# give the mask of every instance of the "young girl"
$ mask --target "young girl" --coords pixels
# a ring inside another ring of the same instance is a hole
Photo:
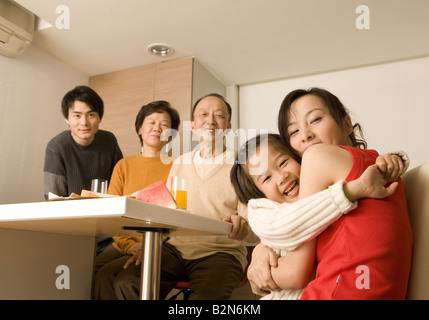
[[[363,199],[359,201],[359,207],[337,221],[318,236],[316,257],[318,264],[316,278],[311,281],[303,293],[302,299],[405,299],[411,265],[412,245],[412,234],[408,216],[404,183],[399,179],[399,184],[394,194],[384,199]],[[378,161],[376,150],[359,149],[367,145],[361,140],[356,139],[353,126],[345,108],[336,96],[325,90],[316,88],[308,90],[295,90],[286,96],[279,111],[279,130],[282,141],[290,145],[302,158],[302,166],[308,169],[300,176],[303,182],[317,174],[321,177],[312,183],[301,184],[300,192],[303,197],[311,195],[342,179],[350,181],[360,176],[364,169]],[[274,265],[270,251],[261,244],[254,251],[248,274],[249,279],[256,291],[270,289],[276,290],[278,286],[270,275],[274,277],[275,269],[282,269],[295,264],[294,255],[288,255],[279,259],[277,268],[269,266]]]
[[[301,166],[281,141],[279,135],[269,134],[250,139],[241,149],[237,156],[237,160],[231,171],[231,180],[240,201],[248,206],[248,218],[251,228],[259,237],[262,243],[270,247],[280,256],[284,256],[287,252],[295,249],[315,237],[347,211],[356,208],[356,202],[350,202],[363,197],[374,197],[381,198],[392,194],[397,186],[397,182],[385,189],[386,181],[375,166],[370,167],[359,179],[346,183],[340,181],[327,189],[307,198],[297,202],[299,195]],[[299,276],[295,276],[295,281],[305,283],[297,287],[305,286],[312,272],[314,260],[314,244],[304,244],[302,258],[296,266]],[[299,299],[303,289],[292,290],[269,293],[264,299]],[[282,274],[289,270],[279,270]],[[280,283],[280,277],[275,278]]]

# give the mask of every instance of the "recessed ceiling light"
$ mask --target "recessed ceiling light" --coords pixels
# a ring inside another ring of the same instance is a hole
[[[159,43],[156,43],[152,44],[147,47],[147,51],[152,54],[158,56],[164,57],[172,55],[174,53],[174,49],[165,44]]]

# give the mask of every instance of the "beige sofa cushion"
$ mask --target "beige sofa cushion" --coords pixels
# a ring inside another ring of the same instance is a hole
[[[413,232],[413,237],[414,241],[413,248],[413,256],[412,269],[408,289],[407,298],[412,300],[423,299],[429,299],[429,162],[411,170],[406,173],[403,177],[406,187],[407,202],[409,210],[410,220]]]

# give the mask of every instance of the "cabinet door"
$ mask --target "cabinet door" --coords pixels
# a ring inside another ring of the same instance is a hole
[[[181,121],[190,120],[191,104],[192,102],[193,58],[184,58],[186,59],[175,60],[158,64],[156,66],[156,75],[154,100],[166,100],[178,111],[181,117]]]
[[[192,105],[193,71],[193,58],[183,58],[185,59],[175,60],[157,64],[154,100],[166,100],[179,112],[181,123],[179,128],[180,140],[180,154],[190,151],[190,141],[191,137],[190,128],[191,111]],[[185,145],[184,139],[190,140],[187,145],[189,147],[184,149]]]

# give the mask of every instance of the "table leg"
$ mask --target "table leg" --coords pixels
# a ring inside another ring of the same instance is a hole
[[[162,232],[158,231],[143,231],[144,241],[144,245],[142,249],[142,257],[141,280],[141,287],[140,298],[143,300],[155,300],[159,299],[160,270],[161,264],[162,240]]]
[[[142,261],[141,274],[140,297],[141,300],[155,300],[159,299],[160,274],[161,268],[162,240],[162,235],[169,232],[169,230],[165,228],[139,227],[123,226],[122,229],[127,230],[132,230],[143,234]]]

